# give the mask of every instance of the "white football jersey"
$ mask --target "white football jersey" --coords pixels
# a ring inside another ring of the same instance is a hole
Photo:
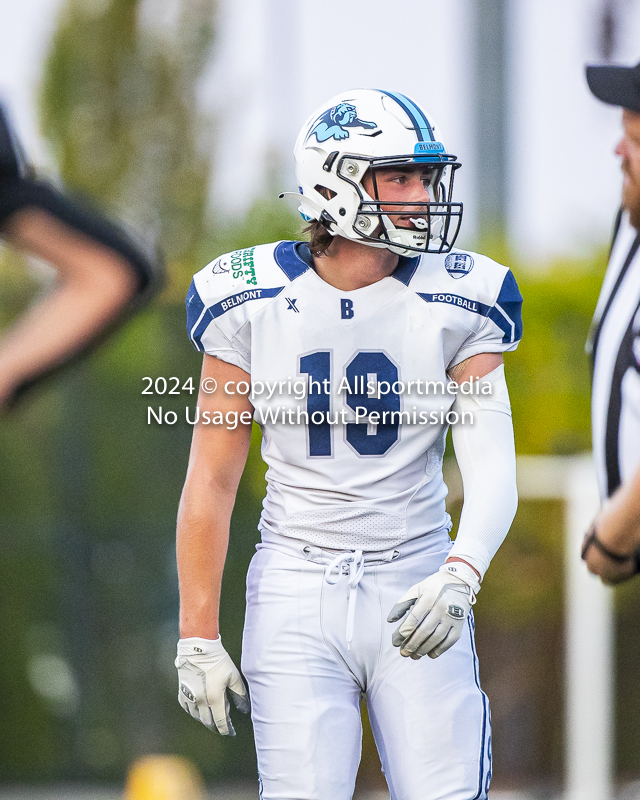
[[[460,251],[400,259],[394,274],[371,285],[347,293],[328,284],[314,272],[307,243],[284,241],[225,254],[196,274],[187,297],[188,331],[197,349],[238,366],[252,375],[254,418],[263,431],[262,454],[267,466],[268,487],[260,523],[261,531],[293,537],[328,548],[382,550],[447,525],[446,490],[441,470],[447,429],[446,415],[455,397],[447,392],[447,369],[478,353],[515,350],[522,333],[520,292],[510,270],[481,255]]]

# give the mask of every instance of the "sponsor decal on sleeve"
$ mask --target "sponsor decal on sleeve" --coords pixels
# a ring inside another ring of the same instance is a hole
[[[220,257],[213,262],[212,269],[213,274],[227,274],[230,270],[230,257],[227,253],[226,255]]]
[[[255,272],[254,255],[255,247],[246,249],[234,251],[229,254],[225,254],[213,262],[212,271],[215,275],[231,273],[234,280],[243,279],[247,285],[257,285],[257,281]]]

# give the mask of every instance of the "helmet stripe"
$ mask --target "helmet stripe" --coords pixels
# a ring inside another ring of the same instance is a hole
[[[419,141],[436,141],[429,121],[419,107],[414,104],[409,98],[399,93],[390,92],[383,90],[378,90],[383,94],[387,95],[396,101],[408,115],[413,125]]]

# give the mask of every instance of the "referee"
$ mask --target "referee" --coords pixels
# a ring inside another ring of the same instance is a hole
[[[614,152],[622,159],[623,183],[622,206],[617,218],[610,258],[594,317],[590,341],[593,369],[592,400],[592,424],[593,448],[602,507],[585,539],[582,556],[590,571],[600,576],[604,583],[618,583],[635,575],[639,571],[640,521],[640,133],[640,63],[634,67],[614,66],[588,66],[586,70],[587,82],[593,94],[602,101],[622,108],[623,134]]]

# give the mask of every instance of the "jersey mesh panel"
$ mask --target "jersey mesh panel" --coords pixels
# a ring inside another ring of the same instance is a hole
[[[362,509],[353,510],[347,509],[343,510],[333,509],[322,512],[293,514],[279,531],[284,535],[304,540],[322,547],[337,549],[383,550],[393,547],[406,540],[406,523],[403,517]]]

